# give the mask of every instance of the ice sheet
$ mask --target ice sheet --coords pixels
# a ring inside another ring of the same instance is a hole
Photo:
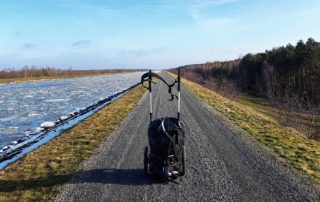
[[[48,121],[55,121],[71,112],[84,108],[100,99],[112,95],[117,92],[125,89],[139,82],[142,72],[108,75],[70,79],[64,79],[46,80],[27,83],[17,83],[0,85],[0,149],[11,142],[21,138],[37,130],[41,123]]]

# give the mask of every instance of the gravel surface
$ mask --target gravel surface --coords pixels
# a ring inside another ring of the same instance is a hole
[[[144,148],[147,144],[147,128],[149,121],[147,93],[142,99],[138,105],[123,122],[119,127],[100,147],[97,154],[84,163],[79,171],[72,180],[62,187],[61,193],[56,197],[55,201],[320,201],[319,192],[311,185],[302,185],[277,166],[274,160],[268,159],[257,151],[231,129],[214,113],[205,106],[186,89],[182,86],[182,121],[186,130],[186,176],[178,179],[176,183],[163,184],[145,176],[143,170],[143,154]],[[170,97],[165,86],[159,82],[154,88],[154,117],[158,118],[166,116],[176,116],[176,102],[168,102]]]

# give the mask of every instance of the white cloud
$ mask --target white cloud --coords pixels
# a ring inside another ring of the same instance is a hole
[[[211,14],[214,13],[214,9],[219,6],[236,2],[238,0],[208,0],[206,1],[199,1],[196,3],[191,5],[189,9],[189,14],[192,18],[196,27],[203,29],[209,29],[211,30],[222,29],[239,21],[239,19],[233,18],[226,16],[215,16]]]
[[[35,47],[36,45],[33,43],[26,42],[28,43],[24,43],[23,46],[24,49],[30,49]]]
[[[209,0],[205,1],[196,1],[196,3],[192,4],[189,9],[189,13],[192,18],[196,21],[202,19],[203,17],[202,13],[207,9],[210,8],[219,6],[236,2],[238,0]]]
[[[135,57],[139,57],[146,56],[152,54],[156,54],[167,50],[167,48],[152,48],[154,49],[144,50],[133,50],[121,51],[119,54],[120,57],[126,56],[133,57],[131,56]]]
[[[80,41],[75,41],[72,45],[72,47],[82,47],[91,45],[91,41],[89,40],[78,40]]]
[[[229,18],[210,18],[208,19],[199,20],[195,23],[200,27],[206,29],[221,29],[233,24],[239,21],[237,19]]]

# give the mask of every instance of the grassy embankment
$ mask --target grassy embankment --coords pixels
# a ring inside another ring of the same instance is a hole
[[[119,72],[115,73],[106,73],[88,74],[71,75],[55,76],[50,76],[36,77],[18,78],[14,78],[0,79],[0,83],[4,83],[2,84],[9,83],[19,83],[35,81],[40,80],[60,79],[77,78],[84,77],[95,76],[106,75],[115,74],[119,74]],[[123,73],[129,73],[127,72],[120,72]]]
[[[256,106],[245,104],[246,102],[233,101],[221,96],[217,93],[201,86],[201,85],[183,79],[183,83],[198,97],[205,103],[212,107],[235,124],[246,131],[260,142],[270,148],[282,158],[286,163],[286,165],[290,165],[296,169],[303,171],[306,174],[315,182],[319,184],[320,182],[320,143],[309,139],[304,135],[293,128],[285,127],[280,124],[271,116],[266,113],[266,109],[260,108]]]
[[[296,110],[296,111],[288,109],[284,109],[280,107],[275,107],[271,105],[268,101],[262,98],[245,95],[241,95],[236,100],[242,104],[247,105],[255,109],[255,110],[268,116],[274,117],[276,119],[283,125],[290,127],[292,127],[296,129],[307,137],[313,136],[309,134],[317,134],[317,130],[319,130],[320,124],[320,115],[313,115],[309,113]],[[314,138],[320,140],[318,136]]]
[[[43,201],[50,200],[55,194],[59,192],[60,185],[66,182],[77,170],[81,162],[87,159],[94,154],[99,145],[117,126],[127,115],[139,101],[146,90],[139,86],[117,100],[108,105],[87,119],[68,130],[59,136],[36,150],[28,154],[24,157],[0,172],[0,201]]]

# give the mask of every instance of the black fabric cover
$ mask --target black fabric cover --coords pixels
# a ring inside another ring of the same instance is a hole
[[[182,152],[184,145],[184,140],[185,136],[183,126],[181,122],[177,118],[169,117],[158,119],[153,121],[149,124],[148,133],[148,137],[150,149],[150,157],[149,155],[150,163],[150,170],[157,173],[157,175],[161,175],[167,173],[163,169],[171,163],[167,161],[169,155],[174,155],[174,160],[178,163],[182,161]]]

